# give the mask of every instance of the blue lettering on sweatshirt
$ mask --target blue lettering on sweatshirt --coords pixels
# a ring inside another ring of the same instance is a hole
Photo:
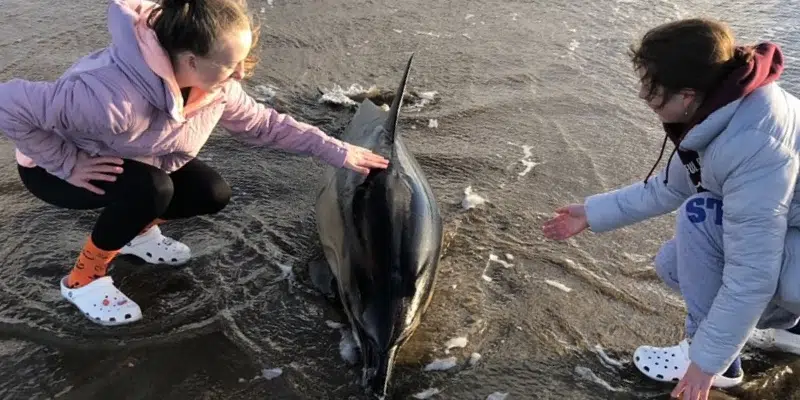
[[[716,225],[722,225],[723,211],[723,204],[721,200],[716,198],[696,197],[686,202],[685,209],[687,216],[692,223],[702,223],[707,219],[710,213],[713,218]]]

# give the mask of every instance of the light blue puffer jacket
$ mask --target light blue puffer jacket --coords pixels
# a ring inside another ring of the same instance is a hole
[[[787,228],[800,229],[800,195],[796,197],[800,149],[800,101],[774,82],[756,90],[745,98],[732,102],[717,110],[690,131],[681,143],[681,147],[699,152],[702,169],[702,187],[723,199],[724,261],[723,284],[706,319],[700,325],[691,345],[689,358],[708,374],[722,373],[742,349],[767,306],[776,302],[792,313],[800,315],[800,262],[783,263],[783,258]],[[670,163],[668,184],[664,184],[665,170],[645,185],[641,182],[610,192],[588,197],[585,202],[590,227],[593,232],[604,232],[676,210],[687,198],[696,193],[686,169],[676,155]],[[800,246],[800,240],[794,240],[794,246]],[[791,251],[800,253],[800,248]]]

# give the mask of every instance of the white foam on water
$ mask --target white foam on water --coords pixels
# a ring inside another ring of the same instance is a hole
[[[441,35],[437,33],[430,31],[431,32],[415,31],[414,34],[417,35],[422,35],[434,37],[439,38],[441,37]]]
[[[401,34],[403,31],[399,29],[393,29],[393,31],[399,34]]]
[[[330,103],[342,105],[353,105],[358,104],[353,100],[348,96],[353,96],[367,92],[360,84],[353,84],[346,89],[335,83],[332,88],[328,90],[329,89],[322,88],[323,93],[318,101],[321,103]]]
[[[507,260],[512,261],[514,260],[514,256],[512,254],[508,253],[506,253],[505,256]]]
[[[568,293],[572,291],[572,289],[561,283],[553,280],[545,280],[544,282],[549,285]]]
[[[254,93],[253,96],[255,100],[261,103],[269,102],[276,96],[277,90],[275,87],[267,85],[256,85],[253,89]]]
[[[424,371],[442,371],[447,370],[456,366],[457,365],[457,361],[456,357],[451,357],[444,359],[436,359],[424,367]]]
[[[429,128],[438,128],[438,120],[436,119],[430,119],[428,125]]]
[[[623,367],[623,363],[619,361],[608,356],[601,346],[598,344],[596,344],[593,349],[593,350],[600,358],[604,365],[612,367],[621,368]]]
[[[615,392],[621,391],[621,389],[616,388],[612,386],[607,382],[601,378],[596,375],[590,368],[580,366],[576,366],[574,370],[577,375],[583,379],[597,384],[601,386],[610,391]]]
[[[417,399],[428,399],[437,394],[441,393],[441,391],[437,388],[429,388],[424,391],[414,394],[413,397]]]
[[[528,174],[531,170],[542,163],[532,161],[531,158],[533,156],[532,151],[532,146],[526,145],[521,145],[511,142],[506,142],[510,145],[522,148],[523,153],[523,157],[518,160],[525,167],[522,171],[518,173],[518,176],[523,177]]]
[[[495,392],[487,396],[486,400],[504,400],[507,398],[508,394],[507,392]]]
[[[624,252],[623,251],[623,256],[629,260],[635,263],[642,263],[649,262],[651,258],[652,257],[646,256],[648,255],[635,254]]]
[[[513,267],[513,264],[505,261],[501,259],[496,255],[490,253],[489,260],[490,262],[494,262],[502,265],[506,268],[509,268]]]
[[[465,16],[465,20],[468,20],[474,17],[476,15],[472,14],[468,14]]]
[[[505,268],[510,268],[514,265],[505,261],[501,259],[496,255],[491,252],[488,258],[484,269],[482,273],[482,278],[488,282],[492,282],[492,278],[486,274],[490,267],[492,262],[500,264]]]
[[[325,322],[327,326],[333,329],[340,329],[344,327],[345,325],[342,323],[329,320],[326,320]]]
[[[288,286],[289,294],[293,293],[293,288],[296,283],[295,276],[293,271],[292,266],[284,264],[277,264],[281,271],[281,275],[273,280],[272,283],[283,281],[287,281],[289,285]]]
[[[426,91],[424,92],[417,93],[419,100],[416,102],[405,106],[404,109],[408,111],[418,112],[429,103],[435,100],[436,96],[438,95],[438,91]]]
[[[270,369],[266,369],[262,370],[262,376],[268,380],[271,380],[278,377],[283,374],[282,373],[282,368],[274,368]]]
[[[472,186],[468,186],[464,191],[464,197],[461,203],[463,209],[468,210],[476,207],[486,203],[488,201],[480,195],[473,193]]]
[[[527,145],[522,146],[524,156],[520,160],[524,167],[526,168],[518,174],[521,177],[527,175],[534,167],[541,164],[530,160],[532,156],[531,151],[532,147]]]
[[[285,280],[291,282],[289,283],[293,283],[295,282],[295,278],[294,273],[292,269],[292,266],[284,264],[278,264],[278,268],[279,267],[281,271],[281,276],[277,279],[281,280]]]
[[[445,354],[449,354],[450,349],[457,348],[463,348],[467,346],[468,341],[467,337],[458,337],[448,340],[445,344]]]
[[[72,387],[74,386],[70,385],[66,387],[61,391],[59,392],[54,395],[54,398],[57,398],[67,394],[68,393],[74,388]]]
[[[482,357],[481,354],[477,353],[478,352],[474,352],[470,355],[469,364],[470,366],[474,366]]]
[[[438,93],[437,91],[428,91],[424,92],[418,93],[418,97],[422,100],[433,101]]]
[[[331,88],[320,87],[322,94],[318,100],[319,103],[326,103],[347,106],[352,106],[358,103],[350,98],[352,97],[379,90],[375,85],[365,88],[359,84],[353,83],[349,87],[344,88],[338,84],[334,84]],[[418,100],[410,104],[404,105],[404,110],[410,112],[418,112],[429,103],[435,100],[438,93],[437,91],[426,91],[417,93]],[[386,104],[382,104],[381,108],[388,111],[390,107]],[[395,29],[395,33],[402,33],[402,30]],[[348,51],[347,55],[351,55]]]

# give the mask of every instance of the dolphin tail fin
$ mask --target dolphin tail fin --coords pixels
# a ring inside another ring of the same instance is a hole
[[[406,85],[414,54],[413,52],[408,60],[402,79],[396,92],[394,98],[392,105],[389,111],[389,116],[384,125],[384,129],[388,132],[391,143],[395,142],[394,141],[397,123],[405,92]]]

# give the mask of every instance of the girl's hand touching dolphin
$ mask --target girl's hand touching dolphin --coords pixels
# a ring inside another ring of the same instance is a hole
[[[376,154],[365,148],[347,143],[345,143],[347,150],[347,154],[344,167],[360,173],[364,175],[368,175],[371,168],[379,168],[384,169],[388,167],[389,161],[380,155]]]

